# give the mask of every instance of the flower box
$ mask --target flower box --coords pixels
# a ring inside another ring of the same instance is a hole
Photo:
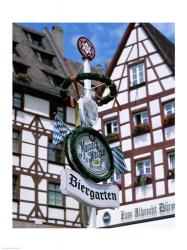
[[[164,127],[166,127],[171,126],[175,124],[175,116],[173,113],[172,115],[168,115],[165,117],[164,118],[164,122],[163,123]]]
[[[143,174],[145,175],[140,175],[136,177],[135,181],[134,185],[135,183],[135,186],[144,186],[148,184],[151,184],[152,182],[152,175],[150,174]]]
[[[26,82],[30,81],[30,79],[28,75],[29,74],[22,73],[18,73],[17,76],[16,76],[18,80]]]
[[[132,132],[132,135],[135,136],[147,133],[150,131],[150,128],[148,124],[139,124],[135,127],[134,128]]]
[[[119,140],[119,134],[117,133],[113,133],[115,134],[110,134],[104,137],[107,142],[109,143],[114,142]]]

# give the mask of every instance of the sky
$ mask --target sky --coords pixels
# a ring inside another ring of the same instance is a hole
[[[78,38],[82,36],[88,38],[93,44],[95,48],[96,55],[92,62],[92,66],[101,65],[105,70],[106,63],[111,59],[115,52],[124,32],[129,24],[127,23],[19,23],[27,27],[40,31],[47,27],[50,32],[53,25],[57,25],[63,28],[64,32],[64,57],[77,61],[82,62],[81,56],[77,48],[77,42]],[[154,23],[153,25],[161,31],[166,36],[173,42],[175,41],[174,34],[174,23]]]

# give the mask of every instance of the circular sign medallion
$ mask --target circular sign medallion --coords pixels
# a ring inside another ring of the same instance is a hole
[[[65,142],[65,153],[68,160],[69,164],[72,168],[74,170],[82,175],[87,178],[93,180],[91,181],[97,182],[104,181],[111,177],[113,173],[114,169],[113,162],[113,157],[110,148],[100,133],[91,128],[83,127],[79,127],[72,131],[68,136]]]
[[[109,224],[111,220],[111,214],[110,216],[109,212],[105,212],[103,215],[103,220],[104,224]]]
[[[83,58],[87,58],[91,60],[95,57],[95,49],[91,41],[88,39],[84,37],[80,37],[77,42],[77,46],[79,51],[83,57]]]

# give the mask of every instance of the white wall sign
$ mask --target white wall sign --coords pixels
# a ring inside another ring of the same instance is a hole
[[[158,218],[159,217],[167,217],[175,214],[175,203],[174,196],[168,196],[170,197],[166,197],[153,200],[136,203],[123,206],[121,206],[117,209],[113,210],[107,209],[100,210],[98,211],[97,220],[97,227],[102,227],[110,225],[116,225],[141,221],[147,221]],[[111,222],[106,224],[104,218],[106,212],[109,213],[110,217],[111,217],[110,221]]]
[[[69,169],[64,169],[61,174],[61,184],[60,188],[62,192],[63,193],[67,195],[71,196],[80,201],[95,207],[115,208],[119,207],[119,189],[117,186],[109,184],[105,185],[101,184],[97,184],[87,180],[80,175],[76,172]]]

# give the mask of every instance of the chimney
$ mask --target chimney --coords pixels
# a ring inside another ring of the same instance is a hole
[[[63,48],[64,44],[64,32],[62,28],[58,26],[53,26],[52,29],[52,35],[55,43],[60,51],[62,55],[63,56],[64,56],[64,52]]]

